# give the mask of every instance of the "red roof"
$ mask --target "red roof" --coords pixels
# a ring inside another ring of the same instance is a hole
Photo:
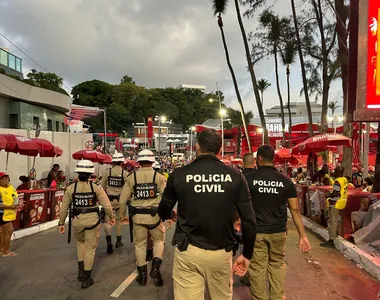
[[[69,120],[70,119],[79,120],[83,120],[89,118],[93,118],[104,112],[104,110],[96,107],[91,107],[75,105],[72,105],[70,112],[68,115]]]

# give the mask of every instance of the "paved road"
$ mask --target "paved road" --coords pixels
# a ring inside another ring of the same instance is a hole
[[[119,249],[110,256],[105,253],[106,244],[102,230],[101,242],[97,252],[94,273],[95,285],[86,290],[82,290],[76,279],[77,272],[75,243],[66,244],[66,236],[59,235],[56,228],[18,240],[13,242],[13,250],[17,252],[19,256],[12,258],[0,258],[0,300],[90,300],[110,299],[110,296],[119,286],[134,270],[134,250],[130,243],[126,243],[129,229],[125,227],[125,246]],[[341,253],[334,249],[321,249],[318,245],[320,240],[309,232],[309,238],[314,248],[309,254],[301,254],[297,247],[297,235],[294,227],[290,222],[286,254],[287,272],[286,287],[287,299],[292,300],[342,300],[375,300],[380,289],[380,283],[346,259]],[[173,229],[168,232],[167,238],[166,253],[162,268],[163,277],[165,284],[163,288],[157,288],[149,281],[147,287],[140,287],[134,282],[122,293],[118,299],[135,300],[173,300],[171,273],[173,257],[173,250],[170,243]],[[249,291],[236,277],[234,291],[234,300],[250,300]]]

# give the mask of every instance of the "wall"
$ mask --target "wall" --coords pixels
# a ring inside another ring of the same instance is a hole
[[[9,100],[6,98],[2,96],[0,96],[0,128],[9,127],[9,115],[8,110]]]
[[[85,143],[88,141],[92,141],[92,134],[81,134],[58,132],[41,131],[40,137],[50,141],[63,149],[63,156],[56,158],[46,158],[36,157],[35,162],[35,167],[37,174],[37,179],[46,178],[54,163],[58,163],[66,176],[75,176],[74,171],[77,161],[72,159],[72,153],[85,148]],[[10,175],[12,184],[17,187],[20,183],[18,179],[20,175],[29,175],[29,172],[33,165],[33,157],[22,156],[14,153],[9,153],[8,168],[7,173]],[[35,137],[35,131],[31,131],[16,129],[4,129],[0,128],[0,134],[8,133],[31,137]],[[7,153],[0,151],[0,171],[5,171],[6,167],[6,161]]]

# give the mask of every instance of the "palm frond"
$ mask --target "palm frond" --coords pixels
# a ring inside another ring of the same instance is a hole
[[[212,8],[215,16],[221,14],[225,14],[227,10],[228,2],[228,0],[212,0]]]

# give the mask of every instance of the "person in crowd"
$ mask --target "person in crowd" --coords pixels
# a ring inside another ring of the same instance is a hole
[[[106,192],[109,199],[111,203],[114,213],[116,216],[116,236],[117,240],[115,246],[117,248],[123,247],[122,238],[122,227],[121,223],[126,212],[121,211],[119,203],[120,197],[125,183],[127,179],[128,174],[122,167],[123,162],[124,164],[125,159],[123,154],[116,152],[112,157],[112,167],[104,171],[101,182],[100,184]],[[112,227],[108,223],[109,220],[107,216],[105,216],[104,221],[104,230],[106,235],[107,247],[107,254],[113,254],[112,233]]]
[[[61,167],[57,164],[54,164],[53,167],[49,173],[47,177],[47,186],[50,187],[53,181],[57,179],[58,177],[58,172],[60,168]]]
[[[66,178],[64,174],[64,171],[59,169],[58,174],[56,182],[57,180],[57,185],[60,189],[61,188],[65,186],[65,182]]]
[[[326,206],[328,209],[328,224],[329,240],[320,244],[320,246],[325,247],[335,247],[334,242],[338,235],[337,230],[339,215],[340,210],[344,209],[346,206],[348,194],[348,182],[346,177],[344,177],[344,166],[339,166],[335,168],[334,177],[336,178],[333,187],[330,197],[326,201]]]
[[[78,175],[78,181],[70,185],[65,191],[60,212],[59,224],[59,233],[65,234],[65,222],[70,208],[72,212],[73,226],[74,235],[77,241],[78,272],[77,279],[82,282],[81,288],[88,288],[95,283],[91,275],[95,256],[96,248],[98,247],[100,234],[100,218],[99,207],[101,204],[109,218],[109,223],[112,227],[115,223],[115,218],[111,204],[103,188],[95,184],[89,180],[90,175],[95,172],[94,164],[88,160],[80,160],[76,166],[75,171]]]
[[[157,212],[164,221],[177,216],[172,210],[178,202],[178,218],[172,244],[176,247],[173,266],[174,296],[175,300],[186,300],[203,299],[205,285],[206,283],[211,299],[232,300],[232,270],[239,276],[244,276],[247,271],[252,256],[256,233],[255,222],[255,216],[247,183],[242,173],[234,168],[225,165],[216,157],[220,152],[222,144],[221,134],[212,129],[206,129],[197,136],[196,151],[197,158],[189,165],[174,170],[170,175]],[[236,208],[241,220],[244,245],[243,254],[236,259],[232,269],[232,253],[237,245],[233,222]]]
[[[245,177],[248,173],[255,172],[254,166],[255,168],[255,161],[254,157],[252,153],[248,153],[243,156],[243,172],[242,172]]]
[[[299,167],[297,171],[296,180],[297,183],[303,182],[305,179],[305,177],[303,173],[303,168],[301,167]]]
[[[31,187],[31,179],[28,177],[23,175],[19,177],[19,180],[23,183],[17,187],[17,191],[22,190],[29,190]]]
[[[373,184],[373,182],[371,178],[370,177],[366,177],[363,182],[362,189],[363,192],[372,192]]]
[[[353,184],[358,188],[360,188],[363,184],[363,177],[360,166],[359,168],[354,167],[356,168],[353,169],[352,180]]]
[[[155,157],[152,151],[148,150],[142,150],[138,155],[137,161],[141,167],[136,171],[129,175],[127,179],[120,197],[120,211],[125,212],[126,210],[127,200],[132,199],[128,208],[130,218],[123,216],[125,223],[129,223],[133,228],[132,234],[135,247],[135,252],[138,275],[136,279],[140,286],[145,286],[147,282],[147,263],[146,259],[147,253],[147,241],[149,233],[153,241],[153,252],[152,267],[150,272],[150,276],[155,286],[163,286],[163,280],[160,272],[160,268],[162,263],[164,248],[164,232],[162,229],[161,219],[158,213],[158,206],[161,200],[161,196],[166,186],[166,178],[161,174],[154,170],[152,166],[155,162]]]
[[[322,168],[323,173],[322,181],[323,185],[328,186],[332,186],[334,184],[334,180],[331,178],[330,173],[329,166],[326,164],[324,164]]]
[[[310,244],[305,232],[298,205],[298,199],[295,187],[291,179],[277,171],[274,166],[274,160],[275,152],[272,146],[268,145],[262,145],[257,152],[257,164],[259,168],[256,172],[248,174],[246,177],[249,187],[254,210],[256,214],[257,232],[253,258],[250,263],[249,272],[251,296],[254,299],[285,299],[285,293],[284,289],[286,268],[284,260],[284,255],[287,233],[287,206],[289,207],[293,220],[299,234],[299,247],[302,252],[308,252],[311,248]],[[267,274],[269,279],[269,298],[267,294]]]
[[[349,176],[345,176],[347,180],[348,184],[348,188],[351,189],[355,189],[355,187],[352,182],[351,179],[351,177]]]
[[[16,220],[17,209],[18,205],[18,195],[16,190],[10,183],[10,179],[9,175],[3,172],[0,172],[0,228],[1,226],[0,235],[0,255],[3,257],[12,257],[17,255],[14,252],[10,251],[10,246],[11,238],[13,231],[12,221]]]

